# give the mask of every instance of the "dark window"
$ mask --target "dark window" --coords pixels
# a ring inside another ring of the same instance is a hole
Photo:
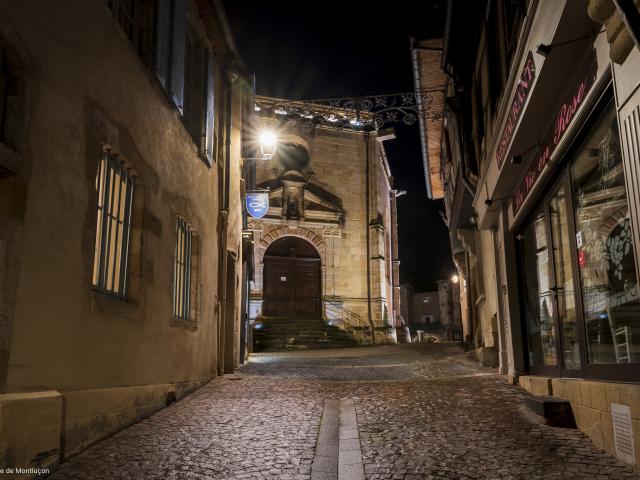
[[[503,72],[501,55],[502,53],[502,46],[500,40],[499,27],[500,29],[497,2],[493,1],[490,7],[489,16],[486,32],[487,32],[487,58],[489,70],[489,89],[491,112],[495,113],[498,100],[502,92],[503,84]]]
[[[125,34],[147,66],[152,66],[153,50],[154,26],[155,9],[156,0],[106,0],[107,5]]]
[[[475,123],[475,140],[476,158],[480,160],[482,156],[481,145],[485,134],[484,121],[484,114],[482,98],[482,87],[480,81],[476,79],[473,95],[475,115],[474,113]]]
[[[524,0],[504,0],[504,27],[506,44],[505,49],[506,64],[507,70],[510,68],[511,63],[517,45],[518,37],[524,16],[526,6]]]
[[[186,128],[197,145],[201,156],[209,166],[213,163],[215,136],[214,130],[215,118],[215,104],[214,57],[191,29],[187,33],[185,60],[184,105],[184,120]]]
[[[205,72],[206,66],[204,60],[204,49],[193,32],[190,29],[187,33],[185,64],[185,87],[184,110],[184,119],[186,127],[196,144],[200,145],[202,141],[204,119],[203,115],[205,108]]]
[[[21,86],[17,59],[12,51],[3,44],[2,39],[0,39],[0,142],[5,144],[13,149],[17,149],[20,125],[22,106],[22,96],[20,90]]]
[[[184,80],[185,58],[186,24],[186,0],[157,0],[157,8],[155,38],[155,68],[157,78],[178,110],[182,115],[184,107]]]
[[[95,185],[98,197],[93,276],[93,286],[99,291],[122,298],[126,298],[127,276],[127,271],[131,218],[131,210],[134,186],[134,179],[130,171],[114,152],[105,149],[99,162]]]

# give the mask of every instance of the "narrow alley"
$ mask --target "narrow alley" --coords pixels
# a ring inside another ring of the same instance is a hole
[[[235,375],[219,377],[173,405],[95,445],[67,461],[50,480],[111,478],[144,479],[205,479],[228,480],[249,478],[282,480],[379,479],[611,479],[635,478],[632,469],[594,446],[579,430],[544,426],[523,406],[524,390],[506,383],[493,369],[480,368],[456,346],[448,344],[407,344],[394,346],[257,354]],[[340,416],[332,407],[339,400],[343,407],[352,401],[357,421],[357,437],[348,440],[340,428],[331,430],[332,417]]]
[[[393,2],[262,0],[0,0],[0,480],[190,480],[581,480],[640,479],[640,0],[397,0]]]

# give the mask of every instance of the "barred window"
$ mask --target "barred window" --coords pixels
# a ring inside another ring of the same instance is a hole
[[[187,320],[194,320],[196,316],[195,301],[197,281],[198,253],[199,248],[198,237],[186,221],[182,218],[178,218],[176,224],[176,242],[174,272],[173,307],[173,316]]]
[[[99,291],[122,299],[126,298],[127,276],[127,266],[130,238],[131,213],[134,185],[134,177],[130,171],[114,152],[105,149],[99,163],[95,184],[98,196],[95,249],[93,272],[93,286]]]

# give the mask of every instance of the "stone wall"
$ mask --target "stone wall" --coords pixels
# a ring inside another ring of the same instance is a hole
[[[226,139],[223,129],[219,130],[216,160],[211,167],[204,162],[179,113],[161,87],[155,75],[140,58],[105,2],[73,0],[46,9],[11,0],[0,7],[0,35],[22,56],[25,66],[24,142],[17,146],[15,170],[5,178],[5,147],[0,148],[2,195],[0,201],[0,368],[2,416],[13,410],[36,414],[47,397],[47,424],[63,432],[46,431],[46,441],[31,442],[40,435],[32,424],[0,421],[0,464],[27,467],[31,464],[52,464],[187,393],[216,375],[219,325],[216,319],[224,301],[217,296],[220,236],[219,204]],[[105,145],[114,150],[136,174],[132,211],[127,300],[122,300],[97,292],[92,286],[96,228],[96,174],[99,160]],[[186,218],[199,237],[198,268],[195,277],[192,322],[172,317],[177,216]],[[235,125],[232,136],[228,249],[236,253],[240,269],[240,192],[239,125]],[[219,108],[217,123],[223,125],[225,108]],[[216,45],[216,54],[225,55],[225,44]],[[12,392],[43,391],[43,395]],[[238,312],[240,294],[232,311]],[[216,78],[222,78],[222,71],[216,67]]]
[[[590,437],[596,446],[616,456],[611,409],[611,404],[620,404],[628,406],[631,412],[636,462],[634,468],[640,473],[639,461],[640,457],[640,385],[598,381],[592,381],[581,379],[568,379],[537,376],[521,376],[518,381],[521,386],[534,395],[550,395],[570,401],[574,417],[578,428]]]

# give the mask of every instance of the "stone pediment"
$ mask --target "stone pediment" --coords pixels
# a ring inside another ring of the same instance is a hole
[[[342,200],[318,185],[310,182],[298,171],[289,171],[278,177],[256,186],[261,189],[269,189],[270,206],[266,218],[282,220],[290,220],[323,223],[341,224],[345,213],[342,207]]]

